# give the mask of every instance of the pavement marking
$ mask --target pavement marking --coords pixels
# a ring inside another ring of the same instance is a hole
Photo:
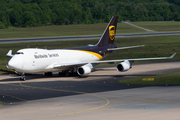
[[[4,91],[11,90],[18,90],[31,89],[40,89],[37,87],[28,88],[30,87],[26,88],[15,88],[3,89]],[[71,87],[71,88],[75,86],[59,86],[62,88],[64,87],[65,88],[70,88]],[[48,89],[50,89],[53,88],[51,89],[55,88],[59,88],[56,86],[54,87],[49,87]],[[10,85],[14,85],[12,84],[7,84]],[[46,86],[44,89],[47,89]],[[22,86],[21,85],[21,87],[22,87]]]
[[[143,30],[148,31],[149,32],[154,30],[147,29],[133,24],[128,22],[122,22],[132,26]]]
[[[5,84],[8,85],[16,86],[20,86],[22,85],[12,84]]]
[[[23,101],[27,101],[27,100],[17,97],[5,94],[0,94],[0,95],[5,96],[6,96],[17,99]]]
[[[39,89],[51,90],[55,91],[68,92],[77,93],[89,95],[101,98],[105,100],[106,100],[106,104],[104,104],[100,106],[93,108],[85,110],[74,112],[59,114],[55,115],[41,116],[32,118],[20,119],[18,120],[36,119],[39,118],[48,118],[57,116],[61,116],[68,115],[77,114],[89,112],[99,111],[112,109],[114,108],[111,108],[99,109],[102,108],[108,105],[110,102],[107,98],[94,94],[90,93],[81,92],[75,91],[63,90],[59,89],[55,89],[43,87],[35,87]],[[23,85],[22,82],[20,82],[20,86],[31,88],[35,88],[33,86]]]

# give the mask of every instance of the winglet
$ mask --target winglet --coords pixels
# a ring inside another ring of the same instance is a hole
[[[168,58],[171,59],[177,54],[175,53]]]
[[[8,50],[10,51],[6,54],[6,56],[13,57],[15,55],[12,55],[12,50]]]

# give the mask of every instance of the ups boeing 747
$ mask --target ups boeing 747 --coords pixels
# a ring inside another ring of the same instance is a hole
[[[111,53],[116,50],[131,48],[140,47],[145,46],[143,45],[124,47],[117,48],[116,44],[114,44],[115,35],[117,26],[118,16],[114,16],[109,23],[106,28],[102,36],[99,41],[96,45],[90,45],[86,47],[71,48],[63,49],[55,49],[51,50],[43,49],[32,48],[22,49],[17,51],[16,54],[12,55],[12,50],[10,50],[6,55],[12,57],[7,64],[8,68],[13,70],[17,73],[21,74],[20,80],[25,80],[25,73],[31,73],[44,72],[46,76],[47,75],[52,75],[52,72],[58,72],[63,73],[73,72],[78,74],[79,75],[85,75],[91,73],[93,69],[97,64],[104,63],[113,63],[120,62],[117,66],[117,70],[121,72],[129,70],[132,66],[132,62],[138,60],[144,60],[165,59],[169,59],[175,57],[175,52],[172,56],[168,57],[147,58],[127,59],[109,60],[99,61]]]

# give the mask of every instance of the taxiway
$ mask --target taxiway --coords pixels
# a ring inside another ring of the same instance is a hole
[[[70,36],[54,37],[47,37],[31,38],[24,38],[8,39],[0,39],[0,44],[16,43],[27,42],[35,42],[50,41],[60,41],[75,40],[80,40],[95,39],[100,39],[101,35],[86,35],[84,36]],[[178,31],[174,31],[176,32],[159,32],[143,33],[137,33],[131,34],[133,33],[127,34],[116,34],[116,38],[120,38],[135,37],[143,37],[158,36],[163,36],[176,35],[180,35],[180,32]]]
[[[61,119],[66,120],[76,119],[81,120],[102,119],[106,120],[113,119],[117,120],[121,119],[132,120],[149,120],[154,119],[175,120],[180,119],[179,115],[180,107],[180,87],[178,86],[166,85],[168,86],[153,86],[139,85],[123,84],[117,83],[118,80],[130,78],[163,74],[178,72],[180,72],[180,61],[174,62],[153,63],[143,64],[138,64],[133,66],[133,68],[126,72],[121,73],[116,71],[115,66],[107,67],[99,67],[87,77],[60,77],[56,76],[47,78],[42,75],[38,74],[34,75],[28,75],[27,78],[28,80],[24,82],[19,82],[19,77],[14,75],[0,75],[0,100],[6,103],[0,106],[0,120],[44,120],[48,120],[50,119],[57,120]]]

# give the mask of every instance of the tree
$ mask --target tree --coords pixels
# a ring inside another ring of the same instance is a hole
[[[24,26],[27,27],[32,27],[36,26],[36,20],[33,13],[29,11],[25,11],[27,12],[24,12],[23,19],[24,17]]]
[[[98,23],[109,22],[110,18],[115,15],[119,15],[119,21],[126,20],[136,21],[149,20],[155,21],[156,20],[179,20],[180,6],[180,0],[109,0],[52,0],[0,0],[0,17],[1,25],[4,25],[6,27],[10,26],[23,27],[41,26],[46,25],[53,25],[74,24],[78,24],[83,23],[87,24]]]
[[[4,29],[5,27],[5,26],[0,20],[0,29]]]

